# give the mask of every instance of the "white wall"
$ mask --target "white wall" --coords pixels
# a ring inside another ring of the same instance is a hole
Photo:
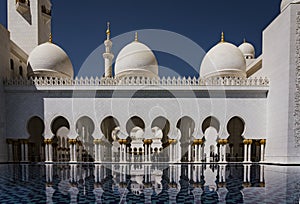
[[[270,89],[268,97],[267,122],[267,136],[268,134],[266,149],[266,160],[270,162],[299,162],[300,160],[295,156],[300,156],[300,148],[295,148],[294,120],[295,104],[294,106],[295,96],[295,69],[296,71],[295,63],[296,51],[295,53],[296,44],[295,40],[296,28],[296,18],[297,11],[300,11],[300,6],[292,4],[273,21],[266,29],[263,34],[263,68],[262,72],[265,73],[270,80]]]
[[[59,91],[49,93],[45,92],[24,91],[14,91],[12,90],[7,93],[6,99],[7,109],[7,122],[14,125],[7,125],[7,134],[8,138],[24,138],[28,137],[26,126],[28,119],[35,115],[45,118],[46,129],[45,134],[46,137],[53,137],[50,129],[51,123],[56,116],[63,116],[70,121],[71,128],[70,137],[77,137],[75,125],[78,119],[83,116],[88,116],[95,122],[96,131],[93,136],[97,138],[101,138],[100,124],[105,117],[109,116],[113,116],[119,121],[122,131],[126,132],[126,122],[133,116],[140,116],[144,121],[147,129],[151,130],[151,125],[155,118],[162,116],[166,117],[169,121],[171,125],[171,130],[176,127],[178,120],[185,116],[191,117],[195,122],[197,131],[199,136],[203,136],[201,128],[203,121],[210,116],[214,116],[220,121],[221,127],[219,134],[222,139],[228,138],[227,128],[227,124],[230,119],[235,116],[239,116],[245,121],[246,127],[244,136],[248,139],[262,139],[266,138],[266,118],[265,114],[266,110],[266,98],[232,98],[228,99],[220,98],[215,98],[211,99],[207,98],[157,98],[153,99],[145,98],[135,98],[131,99],[125,98],[100,98],[86,97],[71,92]]]
[[[50,0],[30,0],[30,13],[22,14],[17,11],[16,8],[15,0],[7,0],[8,12],[7,11],[8,17],[8,29],[11,34],[11,40],[14,42],[23,50],[28,54],[37,46],[49,40],[49,35],[51,31],[51,22],[45,23],[43,16],[41,12],[41,5],[47,5],[49,9]]]
[[[1,64],[0,71],[0,76],[3,77],[7,77],[9,76],[10,52],[10,46],[9,33],[1,24],[0,27],[0,37],[1,41],[0,46],[0,60]],[[6,108],[5,107],[5,95],[4,93],[2,80],[0,78],[0,162],[5,161],[7,161],[6,137],[5,126],[6,128],[5,113]]]
[[[0,76],[3,77],[9,77],[10,75],[10,71],[9,73],[10,67],[10,35],[6,28],[4,27],[0,24],[0,37],[1,41],[0,46],[0,60],[1,64],[0,71]]]

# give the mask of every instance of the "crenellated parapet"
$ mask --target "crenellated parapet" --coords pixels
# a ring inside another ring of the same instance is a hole
[[[267,78],[251,78],[229,77],[218,77],[206,79],[193,77],[184,78],[178,77],[179,78],[173,77],[164,77],[159,79],[155,78],[140,77],[132,78],[126,78],[128,77],[120,78],[94,78],[82,77],[73,79],[65,78],[54,78],[36,77],[32,77],[28,79],[21,78],[13,79],[4,79],[3,82],[5,86],[41,86],[45,87],[50,86],[139,86],[143,85],[146,86],[243,86],[264,87],[268,87],[270,82]]]

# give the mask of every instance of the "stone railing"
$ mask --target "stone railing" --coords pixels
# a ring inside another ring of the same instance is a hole
[[[207,79],[197,78],[184,78],[186,77],[180,78],[171,77],[165,78],[165,77],[158,79],[152,79],[143,77],[133,78],[124,78],[120,79],[116,78],[92,78],[81,78],[83,77],[73,79],[55,78],[47,78],[39,77],[41,78],[34,77],[36,78],[23,79],[25,78],[11,79],[4,79],[3,82],[5,86],[138,86],[142,85],[151,86],[244,86],[269,87],[269,80],[266,78],[249,78],[225,77],[219,77]]]

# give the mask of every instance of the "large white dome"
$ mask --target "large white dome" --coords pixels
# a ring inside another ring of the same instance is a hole
[[[234,45],[230,43],[225,42],[221,42],[215,46],[207,53],[202,62],[200,70],[200,76],[206,78],[218,76],[225,77],[223,76],[242,77],[246,77],[246,62],[244,57],[243,54],[239,48]]]
[[[300,3],[300,0],[282,0],[281,5],[281,13],[289,4],[294,3]]]
[[[38,46],[30,53],[27,64],[28,74],[28,76],[49,77],[73,78],[74,74],[74,72],[72,64],[67,54],[58,46],[52,43],[48,42]]]
[[[149,47],[137,41],[134,41],[126,46],[122,49],[117,57],[115,65],[115,73],[116,77],[131,77],[131,76],[135,77],[144,76],[144,77],[157,78],[158,76],[158,64],[155,56]]]
[[[239,46],[239,48],[245,57],[249,59],[253,59],[255,56],[255,49],[253,45],[247,42],[245,42]]]

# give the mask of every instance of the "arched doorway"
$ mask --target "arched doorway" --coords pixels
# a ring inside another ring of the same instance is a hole
[[[230,152],[227,158],[227,161],[232,161],[239,162],[244,161],[244,147],[242,134],[244,133],[245,125],[244,121],[239,117],[235,116],[236,117],[231,118],[228,123],[227,126],[227,130],[229,134],[228,140],[229,144]]]
[[[77,148],[78,148],[78,156],[77,161],[93,162],[95,157],[94,154],[94,140],[92,134],[94,133],[95,127],[94,123],[92,119],[86,116],[82,116],[84,117],[79,118],[77,122],[76,123],[76,130],[78,134],[77,140],[78,140]]]
[[[116,150],[113,154],[113,142],[116,146],[117,145],[117,141],[118,139],[115,133],[116,133],[116,131],[119,127],[120,126],[118,120],[112,116],[108,116],[101,122],[100,127],[103,134],[107,141],[107,144],[102,147],[105,149],[102,149],[102,156],[104,161],[112,161],[112,158],[115,162],[114,158],[116,158],[119,156]]]
[[[28,160],[31,162],[40,162],[44,160],[45,158],[43,157],[44,153],[44,149],[42,148],[44,137],[43,139],[43,135],[45,128],[45,126],[43,121],[40,117],[36,116],[35,116],[31,118],[30,118],[27,123],[27,130],[30,136],[28,140]]]
[[[181,134],[180,142],[181,146],[181,160],[182,162],[186,162],[191,161],[192,154],[191,150],[192,136],[193,133],[195,128],[195,124],[194,120],[189,117],[185,116],[179,120],[177,124],[177,128],[180,130]]]
[[[68,121],[65,117],[61,116],[58,116],[52,121],[51,126],[51,130],[54,136],[52,139],[53,155],[53,161],[59,161],[60,157],[61,159],[61,154],[63,154],[61,151],[61,147],[58,145],[62,145],[62,142],[58,140],[60,139],[61,141],[64,137],[66,141],[67,140],[69,131],[70,129],[70,125]],[[63,153],[69,155],[69,150],[68,148],[67,153]],[[70,158],[66,159],[68,161],[69,159]]]
[[[218,133],[220,129],[220,124],[217,118],[210,116],[203,121],[202,126],[202,130],[204,134],[204,137],[205,141],[204,146],[203,159],[207,162],[215,162],[219,160],[219,156],[220,154],[219,149],[217,144],[218,134]]]
[[[168,120],[164,117],[160,117],[162,116],[158,117],[153,121],[151,126],[153,133],[154,131],[155,138],[156,136],[161,137],[158,135],[162,134],[161,141],[161,147],[158,147],[164,149],[168,147],[169,143],[169,139],[168,136],[170,129],[170,124]],[[168,151],[159,151],[161,152],[159,156],[161,162],[162,161],[168,161],[171,159],[167,157],[169,156]]]
[[[142,156],[144,153],[144,144],[143,140],[144,138],[145,124],[143,120],[139,117],[137,116],[133,116],[127,121],[126,126],[127,133],[129,134],[128,146],[129,150],[130,158],[132,162],[136,161],[141,162],[142,160]],[[153,150],[151,150],[150,154],[151,154]],[[130,145],[129,143],[130,141]]]

